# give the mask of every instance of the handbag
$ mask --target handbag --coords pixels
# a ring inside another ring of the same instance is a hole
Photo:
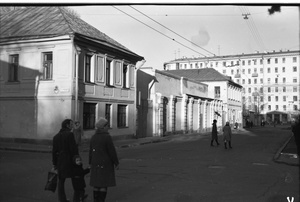
[[[58,177],[56,172],[50,171],[48,173],[47,183],[46,181],[45,190],[46,190],[50,191],[55,192],[57,185]]]

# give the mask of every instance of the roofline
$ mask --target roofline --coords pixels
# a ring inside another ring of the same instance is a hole
[[[187,61],[204,60],[224,60],[232,58],[236,58],[251,57],[257,56],[258,57],[271,56],[275,55],[290,54],[294,54],[299,53],[300,55],[300,50],[289,50],[285,51],[282,51],[261,53],[253,53],[243,54],[245,53],[235,55],[231,55],[215,56],[217,55],[210,57],[202,57],[186,58],[188,57],[172,60],[163,64],[173,63]]]
[[[28,43],[37,42],[50,41],[65,40],[69,40],[71,39],[70,35],[62,34],[64,35],[56,34],[52,34],[50,35],[46,35],[40,36],[36,35],[21,37],[14,37],[15,39],[11,38],[13,37],[6,38],[8,37],[2,38],[0,38],[0,44],[3,45],[9,45],[13,44]],[[6,39],[11,39],[9,40],[4,40]]]

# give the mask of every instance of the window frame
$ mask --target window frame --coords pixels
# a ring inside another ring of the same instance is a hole
[[[13,55],[9,55],[9,60],[8,77],[8,82],[19,82],[19,54],[11,54]],[[15,59],[17,59],[16,61],[15,63]]]
[[[48,51],[46,52],[42,52],[42,74],[40,76],[40,80],[46,81],[49,80],[53,80],[53,53],[52,51]],[[52,60],[45,60],[45,56],[52,54],[51,55]],[[47,64],[48,67],[45,73],[45,64]]]
[[[120,128],[127,128],[128,126],[128,105],[122,104],[118,104],[117,109],[117,127]]]

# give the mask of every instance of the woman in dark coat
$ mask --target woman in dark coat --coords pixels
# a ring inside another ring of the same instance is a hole
[[[228,121],[227,123],[226,121],[226,124],[223,128],[223,137],[225,149],[227,149],[227,141],[229,145],[230,150],[232,148],[231,143],[231,139],[232,133],[231,128]]]
[[[216,127],[217,120],[213,120],[212,128],[212,132],[211,135],[212,133],[211,146],[213,146],[213,141],[215,140],[217,144],[218,145],[219,145],[218,140],[218,136],[217,125]]]
[[[119,162],[116,151],[111,137],[108,132],[108,122],[105,118],[100,118],[96,125],[96,132],[92,137],[90,141],[89,162],[91,170],[90,180],[90,184],[94,189],[94,202],[104,202],[106,197],[108,187],[116,186],[115,173],[114,169],[118,169]]]

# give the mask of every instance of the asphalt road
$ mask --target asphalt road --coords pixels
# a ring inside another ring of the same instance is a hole
[[[232,145],[233,149],[224,149],[223,145],[210,147],[210,137],[199,135],[186,135],[178,136],[170,141],[127,148],[121,148],[117,150],[120,161],[120,169],[116,172],[117,178],[117,186],[108,189],[107,202],[215,202],[278,202],[299,201],[299,167],[280,164],[273,161],[274,155],[290,135],[290,131],[283,127],[258,127],[246,132],[238,132],[233,135]],[[57,194],[44,190],[48,170],[51,168],[51,155],[47,153],[39,153],[8,151],[0,151],[0,202],[52,202],[57,201]],[[66,187],[67,194],[71,199],[72,191],[70,180],[67,180]],[[92,202],[92,188],[88,185],[86,190],[89,195],[87,202]],[[84,164],[87,167],[87,152],[82,152]],[[89,182],[89,174],[86,178],[87,185]]]

